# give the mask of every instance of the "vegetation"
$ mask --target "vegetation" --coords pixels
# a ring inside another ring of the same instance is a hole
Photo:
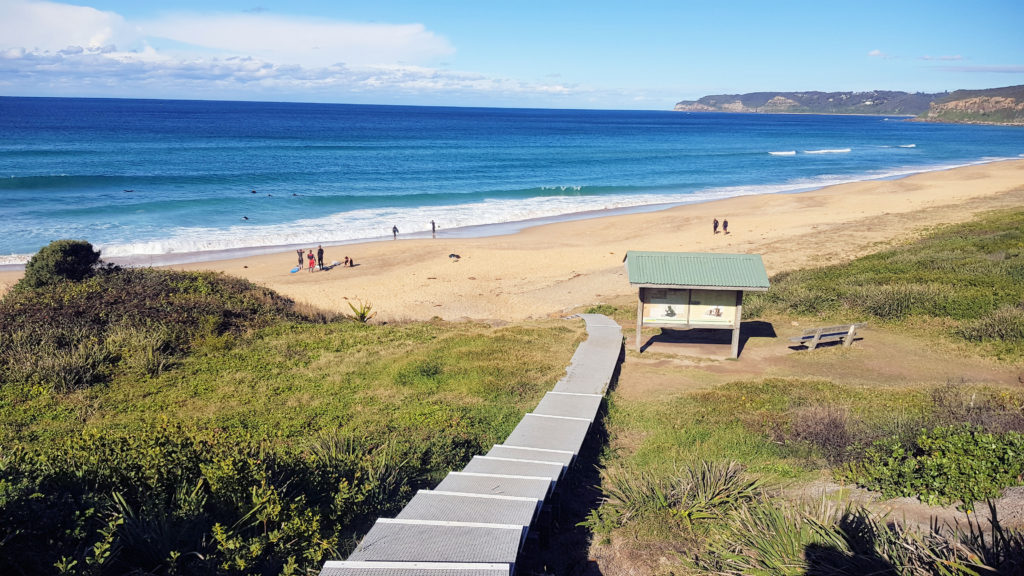
[[[0,300],[0,375],[4,383],[30,385],[62,393],[85,388],[120,375],[154,376],[171,366],[187,353],[204,347],[226,346],[239,335],[281,321],[301,318],[290,301],[240,279],[212,273],[173,273],[159,270],[106,268],[77,282],[68,280],[41,283],[36,287],[22,285]]]
[[[318,572],[325,560],[345,556],[376,517],[397,511],[418,487],[426,487],[504,437],[561,374],[582,334],[582,326],[553,322],[497,328],[479,324],[433,323],[380,325],[304,310],[272,292],[224,275],[100,267],[92,277],[11,291],[0,305],[0,574],[290,574]]]
[[[100,252],[94,249],[90,243],[84,241],[68,240],[55,241],[44,247],[30,259],[26,265],[24,277],[18,283],[18,288],[36,288],[65,281],[80,281],[92,275],[100,260]]]
[[[920,431],[909,450],[899,438],[876,441],[859,460],[847,466],[840,475],[863,486],[881,492],[885,497],[914,496],[933,504],[947,504],[959,501],[970,510],[975,502],[997,497],[1004,487],[1017,484],[1024,475],[1024,435],[1014,432],[995,434],[968,425],[952,426]]]
[[[943,228],[914,243],[870,255],[846,264],[784,273],[773,278],[771,291],[749,295],[744,302],[744,313],[750,317],[773,315],[811,316],[838,321],[866,320],[904,327],[924,324],[926,331],[939,324],[946,335],[959,340],[981,344],[992,353],[1008,359],[1024,358],[1024,211],[993,213],[973,222]]]
[[[984,90],[958,90],[934,102],[927,114],[921,116],[921,119],[945,122],[1003,124],[1019,125],[1024,123],[1024,85],[1018,85]]]
[[[739,367],[691,365],[645,354],[647,360],[630,366],[630,383],[662,377],[667,383],[653,395],[612,396],[606,421],[611,443],[602,458],[602,503],[584,522],[595,536],[642,571],[705,574],[952,574],[1015,573],[1024,569],[1024,534],[980,521],[972,514],[1008,487],[1024,484],[1024,393],[1019,388],[984,386],[960,380],[928,384],[897,385],[883,366],[873,367],[871,379],[852,374],[865,351],[854,346],[801,354],[787,361],[794,375],[810,370],[831,376],[729,377]],[[895,332],[920,342],[932,342],[967,355],[980,354],[994,366],[1017,365],[1024,356],[1024,342],[1016,322],[1024,305],[1024,211],[991,214],[970,224],[940,228],[916,242],[840,265],[783,274],[773,279],[771,291],[744,300],[745,317],[771,319],[777,327],[793,320],[822,324],[865,320],[881,332]],[[835,507],[824,491],[818,504],[807,504],[790,489],[828,477],[881,492],[883,497],[910,496],[929,504],[956,504],[971,512],[969,526],[936,523],[928,530],[900,523],[900,518],[881,518],[863,507]],[[720,483],[723,507],[696,508],[674,494],[688,493],[677,488],[703,470],[724,470],[731,465],[743,469],[733,492]],[[663,363],[674,364],[674,374],[663,374]],[[921,359],[900,358],[911,365]]]
[[[1024,534],[1003,530],[997,519],[987,531],[979,522],[971,521],[966,532],[954,526],[949,533],[942,533],[940,525],[923,534],[885,523],[860,506],[838,511],[823,503],[816,507],[794,505],[763,497],[752,505],[738,509],[721,530],[720,537],[709,540],[707,548],[684,560],[684,564],[697,573],[722,575],[887,574],[903,576],[936,575],[1014,574],[1024,568]]]
[[[862,507],[840,510],[798,504],[785,495],[782,486],[813,480],[821,469],[834,470],[838,478],[882,491],[885,496],[917,496],[930,503],[973,502],[998,496],[1003,487],[1021,484],[1021,433],[1024,429],[1024,395],[953,382],[931,389],[882,388],[845,385],[823,380],[769,379],[733,382],[660,400],[612,401],[609,411],[610,451],[603,457],[602,503],[584,522],[599,539],[631,542],[628,546],[663,556],[670,550],[685,573],[744,574],[864,573],[876,569],[889,574],[969,574],[986,566],[999,573],[1012,573],[1024,563],[1024,537],[1017,531],[973,526],[968,534],[941,524],[924,533],[899,525],[891,526]],[[955,426],[946,423],[972,421],[979,424]]]

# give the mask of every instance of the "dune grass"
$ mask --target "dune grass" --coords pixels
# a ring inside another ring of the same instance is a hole
[[[830,321],[866,321],[921,331],[937,331],[946,337],[974,344],[979,350],[1010,361],[1024,358],[1024,211],[998,211],[970,222],[938,228],[915,242],[866,256],[845,264],[783,273],[772,278],[772,288],[768,292],[751,294],[744,300],[744,315],[749,318],[774,315],[811,316]]]
[[[582,323],[559,320],[499,327],[482,324],[437,322],[377,325],[302,310],[272,293],[220,275],[108,269],[90,279],[12,293],[0,302],[0,313],[13,320],[0,326],[0,348],[16,351],[0,367],[0,573],[37,574],[263,574],[316,573],[326,559],[344,557],[375,518],[398,510],[417,488],[425,487],[501,440],[561,376],[584,332]],[[61,358],[59,365],[38,360]],[[135,356],[149,352],[145,363]]]

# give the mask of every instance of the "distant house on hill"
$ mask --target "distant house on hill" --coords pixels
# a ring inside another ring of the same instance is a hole
[[[628,251],[624,260],[630,285],[638,287],[636,339],[637,352],[642,350],[641,334],[643,326],[657,326],[676,329],[727,329],[732,331],[732,358],[738,357],[743,295],[746,291],[768,291],[769,281],[761,256],[754,254],[732,254]]]

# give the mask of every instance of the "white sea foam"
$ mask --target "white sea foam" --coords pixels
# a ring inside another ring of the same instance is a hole
[[[769,152],[770,155],[775,156],[793,156],[797,155],[795,150],[791,150],[789,151],[773,151]]]
[[[987,163],[1007,158],[988,158],[965,164],[932,166],[924,168],[902,168],[856,175],[826,175],[779,184],[711,188],[694,192],[621,194],[605,196],[568,195],[512,200],[490,200],[451,206],[355,210],[276,225],[261,225],[252,221],[226,228],[184,227],[173,229],[162,239],[127,243],[96,244],[105,259],[128,260],[137,264],[164,264],[232,257],[250,254],[279,252],[291,247],[390,239],[392,225],[400,228],[399,238],[430,236],[430,220],[438,222],[438,235],[442,237],[470,237],[511,233],[538,223],[585,218],[613,213],[647,211],[676,205],[698,203],[731,197],[807,191],[833,185],[859,181],[898,178],[919,173]],[[25,264],[32,254],[0,255],[0,265]],[[566,186],[566,191],[577,191],[577,186]]]
[[[831,149],[809,150],[804,151],[807,154],[836,154],[847,153],[851,152],[851,148],[842,148],[840,149]]]
[[[916,146],[916,144],[905,144],[903,145],[898,145],[898,147],[903,148],[915,148]]]

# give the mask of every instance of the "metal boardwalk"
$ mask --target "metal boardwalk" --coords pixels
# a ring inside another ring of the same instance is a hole
[[[589,337],[576,350],[563,378],[542,399],[534,411],[527,414],[501,445],[496,445],[485,455],[476,456],[460,471],[452,471],[432,490],[420,490],[394,519],[379,518],[347,560],[326,562],[319,576],[511,576],[527,536],[579,453],[600,410],[602,399],[615,375],[623,347],[621,327],[604,315],[582,314]]]

